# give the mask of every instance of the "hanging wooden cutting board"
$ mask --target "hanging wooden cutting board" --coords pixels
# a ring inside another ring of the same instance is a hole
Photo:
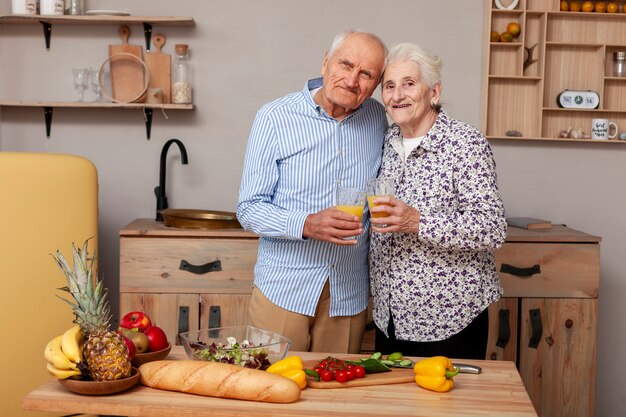
[[[415,374],[413,369],[392,368],[392,371],[372,374],[366,374],[366,376],[362,378],[358,378],[342,383],[335,381],[330,381],[326,382],[322,381],[316,381],[314,378],[307,376],[307,386],[311,388],[331,389],[336,388],[346,388],[364,386],[382,385],[415,382]],[[320,361],[318,360],[314,361],[303,361],[304,368],[311,369]]]
[[[110,68],[112,89],[112,95],[114,99],[120,102],[124,102],[139,101],[140,99],[135,100],[144,89],[144,68],[142,62],[142,47],[139,45],[129,45],[128,41],[130,34],[130,30],[128,26],[120,26],[119,33],[122,43],[118,45],[109,45]],[[138,58],[138,60],[126,55],[113,56],[117,54],[129,54]]]
[[[156,34],[152,37],[152,41],[155,46],[155,51],[148,51],[145,55],[145,61],[150,72],[150,78],[149,89],[161,88],[162,90],[163,103],[170,103],[171,101],[170,87],[171,63],[171,58],[169,54],[163,54],[161,50],[166,40],[165,35],[161,34]]]

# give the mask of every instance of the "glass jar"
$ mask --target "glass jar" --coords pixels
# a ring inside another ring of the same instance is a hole
[[[188,45],[184,44],[175,44],[175,57],[173,65],[172,77],[171,98],[172,103],[181,104],[192,104],[192,72],[190,63],[188,57]]]
[[[85,10],[84,9],[84,0],[65,0],[65,14],[68,15],[83,15]]]
[[[626,51],[618,51],[614,53],[614,76],[620,77],[626,76]]]

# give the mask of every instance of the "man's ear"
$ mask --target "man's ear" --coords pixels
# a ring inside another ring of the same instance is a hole
[[[321,73],[322,75],[325,73],[326,67],[328,63],[329,54],[328,51],[327,51],[324,56],[322,63],[321,69]]]

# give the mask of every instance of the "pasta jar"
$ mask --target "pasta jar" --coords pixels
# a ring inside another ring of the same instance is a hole
[[[172,73],[173,75],[171,97],[172,103],[181,104],[192,104],[192,72],[190,63],[188,57],[188,44],[175,44],[175,56]]]

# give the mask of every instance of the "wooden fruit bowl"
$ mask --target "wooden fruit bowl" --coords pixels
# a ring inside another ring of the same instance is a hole
[[[146,363],[158,360],[161,360],[166,358],[171,350],[172,346],[170,342],[166,348],[158,351],[142,353],[136,353],[135,357],[132,361],[132,365],[137,368],[143,364]]]
[[[130,376],[123,379],[111,381],[104,381],[82,380],[69,378],[67,379],[58,379],[59,383],[72,392],[85,395],[105,395],[112,394],[127,390],[137,384],[140,376],[137,368],[132,367]]]

